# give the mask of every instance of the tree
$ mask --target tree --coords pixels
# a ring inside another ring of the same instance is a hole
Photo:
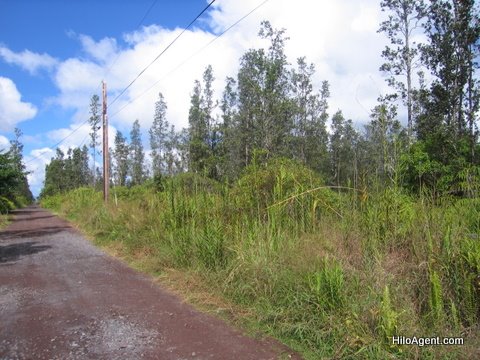
[[[284,29],[278,30],[273,28],[269,22],[263,21],[258,36],[269,41],[270,45],[267,52],[263,49],[252,49],[246,52],[242,58],[237,78],[238,86],[238,117],[239,153],[241,157],[242,166],[247,166],[252,159],[255,150],[263,152],[267,158],[273,156],[287,156],[290,151],[290,138],[293,125],[292,102],[289,96],[289,74],[286,57],[284,50],[286,39]]]
[[[238,109],[236,131],[238,138],[236,145],[239,148],[235,151],[239,156],[240,168],[247,166],[252,159],[255,148],[261,148],[262,145],[259,132],[259,125],[262,115],[262,87],[265,70],[265,55],[263,49],[251,49],[244,54],[241,59],[240,68],[237,76],[238,92]]]
[[[190,149],[189,130],[184,127],[181,131],[176,134],[175,142],[176,146],[177,155],[175,163],[176,168],[177,172],[183,172],[191,170],[190,165]]]
[[[166,133],[165,142],[165,153],[164,157],[165,165],[165,170],[168,175],[172,175],[179,171],[180,167],[179,166],[176,152],[178,148],[178,135],[175,130],[175,126],[172,124],[168,133]]]
[[[206,130],[206,136],[205,140],[212,153],[215,146],[214,126],[215,126],[213,118],[212,113],[216,105],[213,99],[213,82],[215,79],[213,73],[212,65],[208,65],[205,70],[203,74],[203,92],[201,100],[201,109],[203,113]]]
[[[71,180],[71,188],[76,188],[88,185],[90,180],[88,172],[88,149],[85,145],[83,148],[74,148],[71,152],[71,159],[68,160],[71,162],[71,172],[70,176]]]
[[[429,152],[435,148],[447,148],[448,156],[442,159],[433,154],[439,160],[445,164],[458,157],[469,157],[471,162],[475,161],[474,149],[477,141],[476,123],[480,99],[480,83],[478,78],[480,47],[480,18],[479,9],[474,0],[459,1],[443,0],[432,0],[429,8],[425,29],[430,42],[421,49],[424,62],[435,78],[431,85],[428,95],[423,98],[425,111],[422,115],[418,125],[419,138],[424,139],[433,144],[430,148]],[[465,152],[461,142],[470,144],[469,156]]]
[[[126,139],[120,131],[117,131],[114,141],[113,158],[115,160],[114,169],[114,175],[115,183],[120,186],[125,186],[129,169],[129,146]]]
[[[14,131],[15,137],[14,139],[10,141],[10,151],[11,155],[14,160],[16,166],[19,171],[24,171],[25,168],[22,161],[23,159],[23,149],[24,145],[21,143],[20,139],[23,134],[21,130],[19,128],[15,128]]]
[[[152,169],[154,177],[164,173],[166,169],[165,159],[167,135],[169,128],[169,124],[166,118],[167,103],[166,104],[162,93],[159,93],[158,99],[155,105],[154,119],[151,127],[149,131],[152,162]]]
[[[21,197],[23,202],[29,203],[33,201],[34,199],[28,184],[27,175],[29,174],[26,170],[26,168],[23,162],[23,150],[24,146],[20,140],[23,135],[22,131],[16,127],[14,130],[15,138],[10,141],[10,152],[16,168],[19,174],[21,174],[16,187],[15,193],[17,198]]]
[[[380,68],[381,71],[389,74],[388,84],[396,90],[407,107],[407,126],[409,138],[413,132],[413,82],[414,70],[418,65],[418,44],[413,41],[413,36],[417,30],[421,28],[421,22],[425,15],[425,5],[423,0],[382,0],[380,4],[382,11],[389,13],[388,19],[381,23],[379,31],[385,33],[390,42],[393,47],[386,46],[382,53],[382,57],[387,61]],[[405,80],[400,79],[405,76]]]
[[[288,64],[285,53],[285,43],[289,38],[285,36],[285,29],[274,29],[268,21],[262,21],[259,36],[264,39],[269,40],[270,44],[265,59],[265,71],[264,75],[262,103],[264,104],[262,114],[260,118],[259,127],[261,132],[262,146],[267,152],[267,157],[273,155],[287,155],[289,151],[289,143],[288,139],[292,129],[292,109],[289,97],[289,73],[287,67]]]
[[[219,158],[219,175],[231,180],[236,178],[242,165],[239,163],[240,155],[238,151],[239,147],[238,141],[239,137],[238,130],[237,103],[236,83],[234,78],[227,77],[225,87],[220,104],[221,116],[222,121],[219,125],[218,138],[219,136],[219,143],[217,155]]]
[[[204,141],[207,135],[207,130],[203,114],[201,108],[201,85],[199,81],[195,79],[193,90],[190,101],[190,105],[188,121],[189,125],[188,129],[189,135],[189,170],[195,172],[202,171],[205,166],[204,162],[208,149],[208,147]]]
[[[370,173],[375,174],[380,183],[385,185],[389,181],[393,183],[396,182],[397,171],[401,154],[404,150],[403,146],[405,135],[402,131],[401,125],[397,118],[397,110],[395,106],[390,104],[384,99],[380,99],[380,104],[375,107],[371,114],[371,120],[369,124],[365,126],[365,139],[368,145],[370,168]]]
[[[130,135],[131,142],[130,146],[131,168],[131,179],[132,185],[137,185],[142,184],[145,179],[144,162],[145,155],[141,138],[140,124],[137,118],[133,124],[132,129]]]
[[[90,114],[89,123],[91,130],[89,134],[91,139],[90,146],[92,149],[93,166],[92,173],[93,186],[95,186],[96,178],[96,156],[98,152],[97,148],[100,144],[99,138],[100,136],[99,134],[101,118],[100,116],[101,112],[101,109],[98,95],[94,94],[91,98],[90,105]]]
[[[332,132],[330,136],[331,171],[331,172],[335,186],[346,186],[350,182],[356,185],[357,181],[356,177],[358,168],[357,161],[358,155],[357,157],[356,147],[358,140],[358,134],[354,128],[351,120],[345,120],[343,114],[339,109],[332,117]]]
[[[292,72],[293,104],[294,102],[293,120],[293,157],[298,159],[311,168],[319,172],[327,171],[328,151],[328,135],[326,130],[325,123],[328,118],[327,108],[328,110],[329,85],[327,81],[322,82],[322,88],[320,93],[314,93],[312,79],[315,69],[313,64],[307,65],[305,58],[297,58],[298,70]]]
[[[63,192],[67,189],[67,182],[65,170],[65,164],[64,153],[57,147],[55,157],[51,159],[50,163],[45,166],[45,176],[44,185],[40,194],[40,197],[48,196]]]
[[[0,197],[4,197],[10,200],[14,199],[15,190],[21,182],[22,174],[19,170],[16,163],[14,155],[9,151],[7,152],[0,152]]]

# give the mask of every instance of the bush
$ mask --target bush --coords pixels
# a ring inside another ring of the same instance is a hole
[[[7,198],[5,197],[1,197],[0,195],[0,214],[8,214],[8,213],[16,208],[14,203]]]
[[[274,225],[287,224],[291,219],[299,220],[299,227],[305,230],[315,223],[316,219],[323,213],[335,212],[341,205],[341,197],[326,186],[321,178],[311,170],[295,161],[279,158],[261,165],[253,164],[246,168],[241,178],[237,181],[230,194],[234,202],[233,204],[237,210],[245,212],[254,218],[267,219]]]

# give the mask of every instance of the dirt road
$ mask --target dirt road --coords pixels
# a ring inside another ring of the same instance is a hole
[[[292,352],[272,340],[259,340],[246,337],[220,320],[198,312],[175,296],[160,288],[148,277],[138,273],[94,247],[65,221],[40,208],[31,207],[16,211],[13,223],[0,233],[0,359],[249,359],[297,358]]]

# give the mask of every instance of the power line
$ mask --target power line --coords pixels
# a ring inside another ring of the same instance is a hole
[[[158,1],[159,0],[154,0],[142,18],[136,26],[135,29],[139,28],[143,23],[151,11]],[[113,67],[117,62],[120,57],[121,53],[119,52],[118,52],[114,60],[109,66],[104,74],[104,78],[105,78],[110,74],[111,70]],[[98,86],[96,90],[97,92],[98,88]]]
[[[173,69],[166,74],[138,96],[131,100],[117,111],[109,116],[111,117],[115,116],[125,109],[127,107],[154,88],[158,83],[162,81],[176,71],[186,63],[203,51],[214,42],[242,21],[269,1],[270,0],[264,0],[264,1],[251,10],[226,29],[205,45],[180,63]]]
[[[158,0],[154,0],[149,8],[143,17],[137,25],[136,28],[138,28],[142,25],[146,18],[149,14],[153,8],[156,4]]]
[[[111,105],[117,101],[136,81],[139,77],[169,49],[183,34],[184,32],[190,28],[193,23],[195,23],[198,18],[200,18],[203,14],[216,0],[212,0],[195,18],[191,21],[185,29],[183,29],[181,33],[175,37],[173,41],[162,50],[153,61],[149,64],[131,81],[129,85],[120,92],[113,100],[110,104]]]
[[[66,136],[63,138],[58,142],[51,147],[56,148],[67,139],[79,130],[87,123],[88,123],[89,119],[88,118],[84,121],[77,127],[73,130]],[[35,160],[40,159],[41,155],[42,155],[50,150],[45,150],[38,155],[34,157],[28,161],[23,164],[25,164],[29,163]],[[102,82],[100,82],[95,91],[96,92]],[[83,118],[83,113],[82,116]],[[82,142],[83,143],[84,139]]]
[[[88,118],[70,133],[54,145],[53,144],[53,148],[57,147],[67,139],[83,127],[89,120]],[[154,7],[159,0],[154,0],[135,28],[139,28],[143,23]],[[108,70],[104,73],[104,77],[108,76],[111,70],[118,60],[120,56],[120,53],[118,53],[115,59],[107,69]],[[40,159],[41,155],[42,155],[49,151],[43,151],[38,155],[23,163],[26,164],[32,162],[32,161]],[[99,89],[102,82],[99,83],[94,91],[95,94]],[[83,144],[88,135],[83,139],[81,144]],[[85,111],[85,115],[87,114]]]

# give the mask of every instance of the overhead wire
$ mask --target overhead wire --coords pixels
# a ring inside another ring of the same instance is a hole
[[[117,115],[127,107],[134,103],[137,100],[154,88],[157,84],[165,79],[176,71],[193,58],[203,51],[213,43],[234,27],[261,7],[265,4],[271,0],[265,0],[251,10],[211,40],[201,48],[180,63],[173,69],[166,74],[138,96],[131,100],[115,112],[109,116],[111,118]]]
[[[55,144],[52,147],[52,148],[56,148],[67,139],[74,134],[84,126],[89,120],[90,119],[87,119],[78,126],[75,128],[67,135]],[[51,150],[45,150],[38,155],[24,162],[24,164],[26,164],[38,159],[40,159],[41,155]],[[97,85],[97,89],[98,91],[98,87]],[[82,143],[84,141],[83,139]]]
[[[89,120],[88,118],[74,129],[70,133],[55,144],[51,147],[56,148],[66,140],[82,128]],[[141,26],[156,4],[159,0],[154,0],[141,19],[135,28],[137,28]],[[41,156],[51,150],[40,151],[40,154],[37,155],[24,162],[25,165],[33,161],[40,159]],[[118,60],[120,56],[120,53],[118,53],[114,61],[109,66],[104,74],[104,77],[108,76],[111,70]],[[93,92],[95,93],[98,91],[102,83],[101,80]],[[81,143],[83,144],[86,138],[86,136]],[[87,113],[85,110],[85,115]]]
[[[135,27],[135,29],[139,28],[143,23],[151,11],[158,1],[159,0],[154,0],[142,18],[139,22]],[[104,78],[105,78],[110,74],[111,70],[117,62],[120,57],[121,53],[119,52],[118,52],[114,60],[109,66],[104,74]]]
[[[141,75],[161,57],[180,37],[200,18],[203,14],[216,0],[212,0],[187,26],[187,27],[182,30],[179,35],[176,36],[154,59],[142,70],[140,72],[118,95],[110,102],[110,106],[116,102],[135,82],[139,79]]]

